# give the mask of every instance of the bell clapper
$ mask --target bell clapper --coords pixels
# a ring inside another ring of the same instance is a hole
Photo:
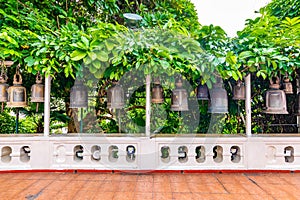
[[[1,108],[1,112],[5,111],[4,110],[4,102],[0,103],[2,104]]]

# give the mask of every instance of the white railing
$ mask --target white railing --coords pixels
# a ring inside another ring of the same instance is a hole
[[[228,135],[223,136],[217,135],[173,135],[149,137],[144,136],[138,137],[119,135],[120,136],[98,135],[82,135],[58,136],[28,135],[1,135],[0,140],[0,151],[1,155],[0,164],[0,170],[37,170],[41,169],[50,170],[74,170],[78,169],[97,170],[298,170],[300,167],[300,137],[297,135],[265,135],[248,137],[244,136]]]

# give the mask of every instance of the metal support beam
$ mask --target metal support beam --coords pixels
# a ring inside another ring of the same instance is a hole
[[[246,134],[247,136],[251,136],[251,129],[252,131],[251,124],[251,74],[249,74],[245,77],[245,81],[246,97],[245,102],[246,118]]]
[[[151,120],[150,122],[151,114],[151,87],[150,83],[151,85],[151,75],[147,75],[146,78],[146,125],[145,130],[146,136],[150,137],[150,124]]]
[[[45,94],[44,111],[44,136],[49,136],[50,132],[50,99],[51,83],[51,79],[50,75],[49,75],[45,77]]]

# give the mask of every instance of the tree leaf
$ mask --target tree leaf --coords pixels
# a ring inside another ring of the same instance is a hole
[[[244,51],[240,53],[238,57],[243,60],[247,59],[247,58],[255,56],[253,55],[255,54],[250,51]]]
[[[81,40],[87,48],[88,46],[89,48],[89,41],[86,37],[82,36],[81,35]]]
[[[84,58],[87,54],[85,51],[77,50],[76,50],[72,52],[70,56],[71,58],[71,60],[76,61],[78,61]]]
[[[98,51],[96,52],[97,58],[97,59],[103,62],[107,62],[108,60],[108,54],[104,51]]]
[[[24,60],[27,64],[27,65],[31,67],[32,66],[33,66],[35,62],[35,58],[34,60],[33,56],[28,56],[30,57],[26,57]]]

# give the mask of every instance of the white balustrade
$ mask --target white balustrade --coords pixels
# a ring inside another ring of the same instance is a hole
[[[230,135],[226,136],[212,135],[188,135],[173,137],[175,135],[169,136],[157,137],[134,137],[93,135],[67,136],[51,136],[47,137],[36,135],[32,136],[24,135],[19,135],[15,137],[2,135],[0,138],[0,151],[1,155],[0,164],[0,170],[32,170],[37,169],[54,170],[77,169],[100,170],[298,170],[300,166],[300,138],[298,135],[276,136],[259,135],[250,137]]]

